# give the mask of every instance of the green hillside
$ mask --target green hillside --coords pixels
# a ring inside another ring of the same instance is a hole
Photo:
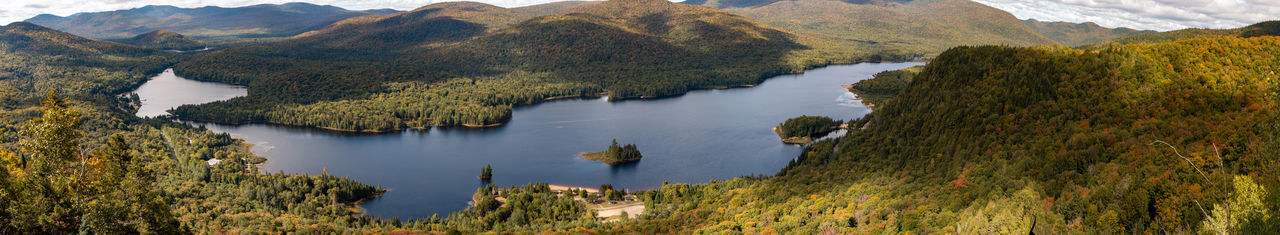
[[[908,60],[918,56],[931,57],[951,47],[965,45],[1011,45],[1015,46],[1050,45],[1057,43],[1037,33],[1010,14],[1001,10],[966,0],[864,1],[810,0],[780,1],[721,0],[717,1],[692,1],[684,3],[714,6],[771,26],[777,27],[798,34],[802,44],[815,48],[807,53],[833,56],[837,58],[868,58],[890,60]]]
[[[206,47],[205,43],[195,39],[190,38],[172,31],[162,30],[157,30],[126,39],[117,41],[117,42],[149,48],[161,50],[177,50],[181,51],[190,50],[198,50]]]
[[[16,22],[0,28],[0,89],[4,95],[2,104],[11,107],[21,107],[29,105],[38,105],[44,94],[51,91],[72,94],[78,99],[103,101],[112,99],[108,94],[121,93],[144,82],[147,74],[159,72],[174,61],[163,52],[116,43],[84,38],[24,22]]]
[[[1059,22],[1046,22],[1033,19],[1023,20],[1023,22],[1037,32],[1058,42],[1059,44],[1072,47],[1107,42],[1111,41],[1118,38],[1141,34],[1156,33],[1155,31],[1147,30],[1142,31],[1126,28],[1106,28],[1098,25],[1092,22],[1079,23]]]
[[[511,106],[535,103],[551,97],[608,95],[613,98],[642,98],[677,95],[696,88],[756,84],[766,76],[796,71],[817,64],[793,58],[790,51],[806,48],[794,42],[790,34],[717,9],[654,0],[636,1],[615,1],[578,5],[562,14],[534,18],[511,24],[520,17],[533,17],[516,11],[475,3],[438,3],[409,12],[380,17],[356,18],[267,46],[237,48],[206,54],[176,66],[176,71],[187,78],[250,85],[250,96],[222,102],[179,108],[176,113],[184,118],[222,122],[266,122],[354,131],[378,131],[451,125],[483,126],[499,124],[509,119]]]

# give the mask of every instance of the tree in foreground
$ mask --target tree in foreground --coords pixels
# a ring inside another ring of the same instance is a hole
[[[84,136],[78,129],[82,123],[79,112],[69,107],[67,101],[50,93],[43,102],[42,116],[28,121],[20,132],[20,153],[0,152],[0,165],[4,168],[0,174],[0,204],[3,208],[0,217],[0,234],[45,233],[104,233],[108,234],[141,233],[180,234],[177,221],[171,214],[168,205],[154,188],[155,175],[131,152],[129,144],[119,135],[110,136],[103,148],[88,155],[80,149],[80,139]]]

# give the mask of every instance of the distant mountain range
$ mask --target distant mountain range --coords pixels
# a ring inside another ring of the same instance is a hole
[[[1101,43],[1124,37],[1142,34],[1156,33],[1156,31],[1148,30],[1136,30],[1128,28],[1106,28],[1098,25],[1092,22],[1079,23],[1059,22],[1046,22],[1033,19],[1024,20],[1022,22],[1040,34],[1052,39],[1060,44],[1067,46],[1079,46],[1083,45]]]
[[[158,30],[167,30],[190,36],[201,37],[235,36],[242,37],[268,37],[291,36],[304,32],[321,28],[334,22],[357,16],[388,14],[398,12],[389,9],[354,11],[332,6],[324,6],[306,3],[287,3],[285,4],[267,4],[228,8],[211,6],[196,8],[182,8],[171,6],[149,6],[138,8],[104,12],[78,13],[66,17],[44,14],[25,20],[32,23],[85,37],[104,39],[121,39]]]

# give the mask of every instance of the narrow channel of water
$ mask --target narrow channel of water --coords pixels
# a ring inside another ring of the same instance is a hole
[[[164,72],[152,78],[134,91],[140,98],[142,104],[136,115],[140,117],[154,117],[166,114],[168,110],[186,104],[198,104],[234,98],[247,95],[247,87],[218,83],[197,81],[178,77],[172,69],[166,69]]]
[[[800,146],[783,144],[770,129],[788,118],[803,115],[821,115],[839,119],[854,119],[871,112],[841,86],[865,79],[878,72],[915,66],[920,63],[865,63],[813,69],[798,75],[785,75],[768,79],[758,87],[694,91],[682,96],[660,99],[608,102],[601,99],[562,100],[514,109],[512,120],[503,126],[483,129],[442,128],[385,134],[354,134],[262,124],[238,125],[199,124],[219,132],[225,132],[254,144],[253,151],[268,158],[263,171],[318,174],[324,169],[333,174],[388,188],[390,192],[363,205],[372,216],[428,217],[435,213],[442,215],[465,208],[471,195],[482,183],[475,177],[486,163],[494,168],[493,183],[506,186],[538,182],[589,187],[612,184],[619,188],[644,189],[661,185],[662,181],[696,183],[747,175],[775,173],[802,150]],[[582,159],[577,154],[605,149],[612,139],[637,145],[645,158],[636,164],[615,167]],[[203,88],[169,87],[148,88],[155,79],[142,88],[166,90],[170,92],[140,93],[147,111],[150,104],[168,107],[177,102],[158,102],[192,94]]]

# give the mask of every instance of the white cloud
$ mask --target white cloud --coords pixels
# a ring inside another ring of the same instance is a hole
[[[973,0],[987,5],[1007,11],[1022,19],[1032,18],[1044,21],[1093,22],[1106,27],[1124,27],[1165,31],[1187,28],[1236,28],[1263,21],[1280,19],[1280,0]]]

